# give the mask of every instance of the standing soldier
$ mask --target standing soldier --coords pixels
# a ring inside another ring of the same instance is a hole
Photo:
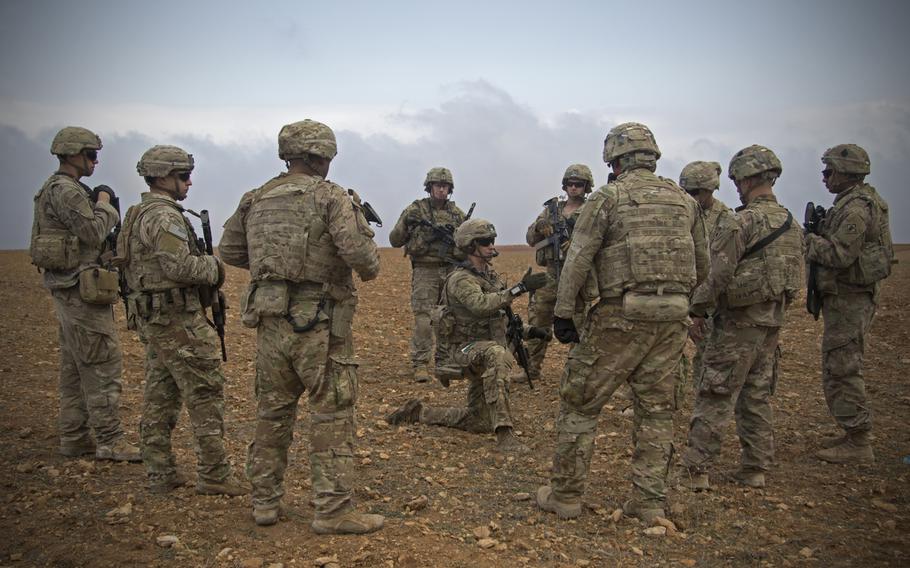
[[[774,453],[771,399],[778,376],[778,341],[785,311],[802,286],[803,262],[801,230],[791,213],[778,203],[773,193],[773,186],[783,170],[773,151],[755,144],[734,154],[728,170],[743,204],[736,214],[722,219],[711,242],[711,266],[708,278],[693,294],[691,312],[697,317],[693,326],[703,327],[703,319],[713,312],[713,326],[706,344],[701,372],[695,379],[696,396],[687,444],[682,460],[690,475],[685,484],[696,491],[709,488],[708,472],[720,451],[721,436],[730,417],[734,412],[742,450],[740,470],[733,475],[737,482],[752,487],[764,487],[765,473],[772,462]]]
[[[719,187],[720,181],[721,165],[716,162],[695,161],[686,165],[681,172],[679,179],[680,186],[699,203],[703,216],[707,236],[710,243],[716,229],[722,218],[732,215],[732,210],[718,199],[714,197],[714,193]],[[702,330],[693,326],[690,330],[692,338],[696,346],[696,352],[693,362],[693,376],[698,378],[701,369],[705,343],[704,336],[710,334],[712,318],[705,318],[706,329]]]
[[[545,208],[527,230],[526,241],[530,246],[534,246],[552,237],[555,232],[562,233],[558,246],[566,246],[574,226],[579,209],[585,202],[586,195],[593,190],[593,176],[589,167],[583,164],[572,164],[566,170],[562,180],[562,189],[567,193],[567,199],[563,201],[548,201]],[[549,329],[553,323],[553,313],[556,302],[559,264],[563,262],[563,258],[556,258],[556,247],[544,244],[536,253],[536,260],[539,266],[546,267],[550,279],[546,286],[530,295],[528,309],[529,325]],[[530,379],[537,380],[540,376],[540,372],[550,339],[530,339],[528,343]],[[523,370],[519,369],[513,381],[527,381]],[[583,321],[584,309],[581,309],[579,325]],[[558,254],[563,257],[565,251],[561,248]]]
[[[415,322],[410,343],[410,355],[415,382],[422,383],[430,380],[429,362],[433,350],[434,330],[432,324],[432,312],[436,309],[442,284],[452,269],[457,255],[454,245],[453,232],[465,219],[465,214],[450,198],[454,189],[453,176],[449,169],[442,167],[434,167],[427,173],[423,188],[430,196],[413,201],[402,213],[389,236],[392,247],[404,247],[405,254],[410,256],[412,264],[412,281],[411,304]]]
[[[893,252],[887,205],[875,189],[863,180],[870,171],[870,160],[865,150],[855,144],[842,144],[826,150],[822,158],[824,164],[823,181],[829,192],[836,195],[833,206],[828,212],[820,228],[820,234],[807,234],[807,260],[818,265],[818,288],[822,295],[822,310],[824,321],[824,333],[822,343],[822,385],[829,409],[837,424],[846,434],[822,442],[823,449],[816,454],[818,458],[831,463],[869,463],[875,461],[870,441],[872,422],[866,399],[863,375],[863,357],[867,334],[872,322],[880,291],[880,281],[890,274]]]
[[[634,423],[632,469],[634,497],[623,505],[626,513],[647,522],[666,513],[666,477],[672,453],[672,426],[678,365],[687,334],[689,293],[707,272],[707,252],[703,225],[697,204],[672,181],[653,174],[660,152],[651,131],[640,123],[624,123],[613,128],[605,139],[604,158],[617,178],[590,196],[577,221],[558,288],[553,332],[562,343],[581,341],[571,349],[559,390],[561,403],[557,424],[557,444],[549,486],[540,487],[536,495],[539,507],[567,519],[581,514],[581,499],[592,456],[598,415],[617,387],[627,381],[633,393]],[[573,321],[577,296],[591,270],[597,274],[600,300],[590,311],[580,337]]]
[[[158,145],[146,151],[136,165],[150,191],[141,194],[141,202],[128,210],[118,241],[118,262],[123,268],[130,291],[128,302],[128,327],[137,330],[146,349],[146,373],[141,426],[141,448],[152,493],[166,493],[187,482],[177,471],[171,445],[171,436],[178,419],[182,403],[186,405],[194,435],[198,477],[196,488],[197,494],[238,496],[248,493],[232,477],[223,444],[224,377],[220,369],[219,338],[206,318],[205,309],[224,281],[224,266],[217,257],[204,254],[182,206],[176,203],[185,199],[192,184],[190,177],[195,164],[192,156],[176,146]]]
[[[497,449],[506,452],[520,452],[528,449],[514,437],[509,397],[509,379],[514,359],[507,346],[505,309],[522,293],[539,289],[547,283],[546,273],[526,274],[519,284],[509,289],[492,268],[490,260],[499,254],[494,247],[496,232],[491,222],[481,219],[472,219],[462,224],[455,232],[455,241],[458,248],[467,255],[467,261],[456,268],[445,280],[442,295],[443,312],[439,322],[439,342],[456,367],[460,367],[469,381],[467,407],[432,408],[418,399],[411,400],[387,418],[389,424],[416,423],[439,425],[478,433],[494,432],[497,439]],[[534,329],[529,334],[547,334],[548,330]]]
[[[44,286],[50,291],[59,323],[60,358],[59,393],[60,454],[71,457],[94,453],[96,458],[120,461],[141,461],[138,449],[125,440],[118,414],[121,389],[122,355],[114,323],[112,304],[116,299],[116,275],[107,298],[92,297],[99,287],[92,285],[92,278],[101,274],[99,258],[105,248],[107,237],[119,220],[119,214],[111,204],[114,192],[105,186],[96,189],[94,203],[92,192],[80,179],[92,175],[98,162],[98,152],[102,147],[100,137],[85,128],[65,127],[53,139],[50,150],[59,160],[58,170],[50,176],[36,196],[30,246],[31,261],[43,272]]]
[[[247,473],[253,485],[253,517],[257,525],[274,525],[278,520],[288,449],[292,440],[299,397],[307,391],[312,412],[309,457],[315,514],[311,527],[318,534],[361,534],[378,530],[384,523],[381,515],[359,513],[353,508],[352,495],[354,411],[358,387],[357,370],[353,352],[352,323],[357,302],[352,269],[366,282],[377,277],[379,270],[378,252],[360,205],[344,189],[325,179],[337,150],[335,135],[328,126],[310,119],[283,126],[278,136],[279,156],[289,168],[259,188],[245,194],[233,216],[227,221],[219,250],[226,263],[250,270],[251,284],[241,304],[243,325],[257,328],[257,365],[255,391],[258,403],[258,424],[248,452]]]

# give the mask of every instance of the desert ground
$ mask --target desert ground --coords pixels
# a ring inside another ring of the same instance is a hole
[[[424,425],[390,428],[383,417],[409,398],[421,397],[435,404],[461,404],[465,395],[465,383],[416,385],[409,376],[409,264],[399,250],[383,249],[380,278],[360,286],[360,304],[354,327],[360,382],[356,437],[356,501],[361,509],[387,516],[384,530],[365,536],[316,536],[310,529],[307,408],[301,406],[286,482],[288,511],[275,527],[259,528],[252,522],[249,498],[197,497],[191,485],[163,496],[148,493],[143,465],[65,458],[57,453],[57,326],[49,296],[24,251],[0,252],[0,442],[0,566],[241,566],[246,567],[371,566],[390,567],[567,566],[910,566],[910,466],[904,459],[910,452],[910,295],[910,246],[901,246],[894,274],[886,281],[869,342],[866,364],[868,394],[874,414],[876,466],[825,465],[812,456],[823,436],[836,433],[820,389],[820,343],[822,324],[811,319],[801,303],[791,308],[782,339],[782,373],[774,400],[777,459],[764,490],[743,489],[726,479],[738,466],[738,441],[731,423],[711,493],[693,493],[678,485],[679,464],[670,468],[670,528],[654,530],[615,513],[630,492],[631,420],[622,414],[629,402],[612,400],[601,414],[583,516],[566,522],[536,509],[532,495],[547,480],[554,446],[557,388],[568,349],[554,343],[535,391],[520,383],[511,385],[516,427],[531,453],[515,457],[495,453],[493,435],[477,435]],[[254,371],[255,337],[233,310],[228,312],[225,438],[236,475],[242,476],[245,451],[255,427]],[[136,443],[143,381],[143,351],[136,335],[126,329],[121,304],[113,306],[125,355],[121,415],[128,437]],[[183,412],[173,441],[180,469],[192,477],[196,468],[188,419]],[[504,247],[495,267],[514,282],[533,260],[530,248]],[[691,385],[675,419],[675,446],[684,445],[692,401]],[[225,292],[235,308],[248,279],[245,271],[229,269]],[[524,314],[526,300],[516,304]]]

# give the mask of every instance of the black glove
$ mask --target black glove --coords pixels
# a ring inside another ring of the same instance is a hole
[[[532,274],[530,267],[527,272],[519,282],[509,290],[512,297],[516,297],[526,292],[533,291],[545,287],[549,280],[547,273],[541,272]]]
[[[92,201],[97,203],[99,193],[107,193],[109,196],[112,203],[117,199],[116,195],[113,189],[106,185],[98,185],[93,189],[92,194]]]
[[[579,342],[579,336],[573,320],[559,317],[554,317],[553,333],[558,340],[563,344]]]
[[[549,328],[543,327],[529,327],[527,330],[527,339],[536,339],[549,340],[553,337]]]

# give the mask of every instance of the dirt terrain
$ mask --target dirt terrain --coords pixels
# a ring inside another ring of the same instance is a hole
[[[678,464],[671,469],[670,516],[676,526],[663,535],[650,535],[639,522],[613,515],[628,495],[631,420],[621,414],[628,402],[612,400],[601,416],[583,516],[568,522],[538,511],[531,495],[547,480],[554,444],[554,421],[558,406],[557,388],[567,348],[552,347],[535,392],[522,384],[512,385],[516,427],[533,452],[513,459],[493,452],[494,438],[421,425],[391,429],[382,418],[405,400],[418,396],[437,403],[461,404],[465,383],[416,385],[408,375],[409,265],[398,250],[382,250],[382,276],[360,287],[360,306],[355,323],[356,351],[361,362],[356,449],[358,506],[386,516],[386,528],[370,536],[320,537],[312,534],[307,455],[308,417],[303,405],[286,480],[288,513],[276,527],[259,528],[251,521],[249,498],[203,497],[188,486],[163,497],[148,494],[143,466],[64,458],[57,453],[57,338],[51,301],[24,252],[0,252],[0,299],[4,308],[0,337],[0,566],[334,566],[442,567],[483,566],[891,566],[910,565],[910,466],[901,460],[910,453],[910,322],[910,247],[903,246],[894,275],[887,281],[871,335],[866,365],[868,391],[874,413],[876,466],[826,466],[811,456],[823,436],[836,433],[819,388],[820,327],[799,304],[792,309],[783,336],[783,374],[775,395],[777,463],[764,490],[742,489],[724,478],[736,468],[739,447],[731,424],[712,492],[697,495],[677,486]],[[255,336],[231,310],[228,319],[225,440],[237,475],[242,475],[246,446],[255,428],[254,372]],[[124,386],[121,415],[130,440],[137,441],[143,374],[143,351],[135,334],[125,329],[121,304],[115,307],[124,353]],[[495,266],[514,281],[533,259],[529,248],[505,247]],[[193,476],[195,463],[185,411],[174,435],[180,469]],[[244,271],[229,270],[226,291],[235,307],[248,278]],[[691,403],[691,387],[676,420],[676,447],[684,443]],[[177,543],[162,547],[163,536],[176,537]]]

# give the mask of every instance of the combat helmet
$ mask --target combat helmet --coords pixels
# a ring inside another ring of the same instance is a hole
[[[853,144],[841,144],[828,149],[824,153],[821,160],[825,165],[830,167],[840,173],[859,175],[868,175],[870,172],[871,163],[867,152],[860,146]]]
[[[779,176],[782,172],[782,166],[780,161],[773,151],[761,145],[752,145],[737,152],[731,160],[728,169],[728,177],[732,180],[739,180],[769,171],[774,172]]]
[[[167,145],[156,145],[146,151],[142,156],[136,166],[137,172],[144,177],[165,177],[175,171],[184,172],[191,172],[194,168],[194,161],[193,156],[177,146]]]
[[[718,162],[710,161],[693,161],[685,166],[680,174],[679,183],[682,188],[688,192],[690,191],[705,190],[713,191],[719,188],[720,180],[721,166]]]
[[[472,253],[475,239],[494,238],[498,235],[493,224],[486,220],[478,218],[472,218],[461,224],[455,231],[454,236],[456,247],[466,253]]]
[[[609,131],[605,139],[604,144],[603,159],[607,164],[619,157],[630,153],[647,152],[654,154],[654,160],[659,159],[661,154],[653,134],[648,127],[643,124],[634,122],[629,122],[618,125]]]
[[[337,156],[337,144],[334,132],[329,127],[322,123],[308,119],[282,126],[278,136],[279,157],[284,161],[301,158],[308,154],[312,154],[330,160]]]
[[[55,136],[51,144],[50,153],[58,156],[77,155],[85,149],[101,150],[102,146],[100,137],[86,128],[69,126],[61,129]]]
[[[454,185],[453,176],[450,170],[444,167],[433,167],[427,172],[424,184],[425,191],[429,192],[432,183],[446,183],[450,185],[450,193],[454,192]]]
[[[592,191],[594,183],[593,175],[590,168],[583,164],[573,164],[568,166],[562,179],[562,186],[564,190],[569,179],[578,179],[586,181],[585,193],[589,193]]]

